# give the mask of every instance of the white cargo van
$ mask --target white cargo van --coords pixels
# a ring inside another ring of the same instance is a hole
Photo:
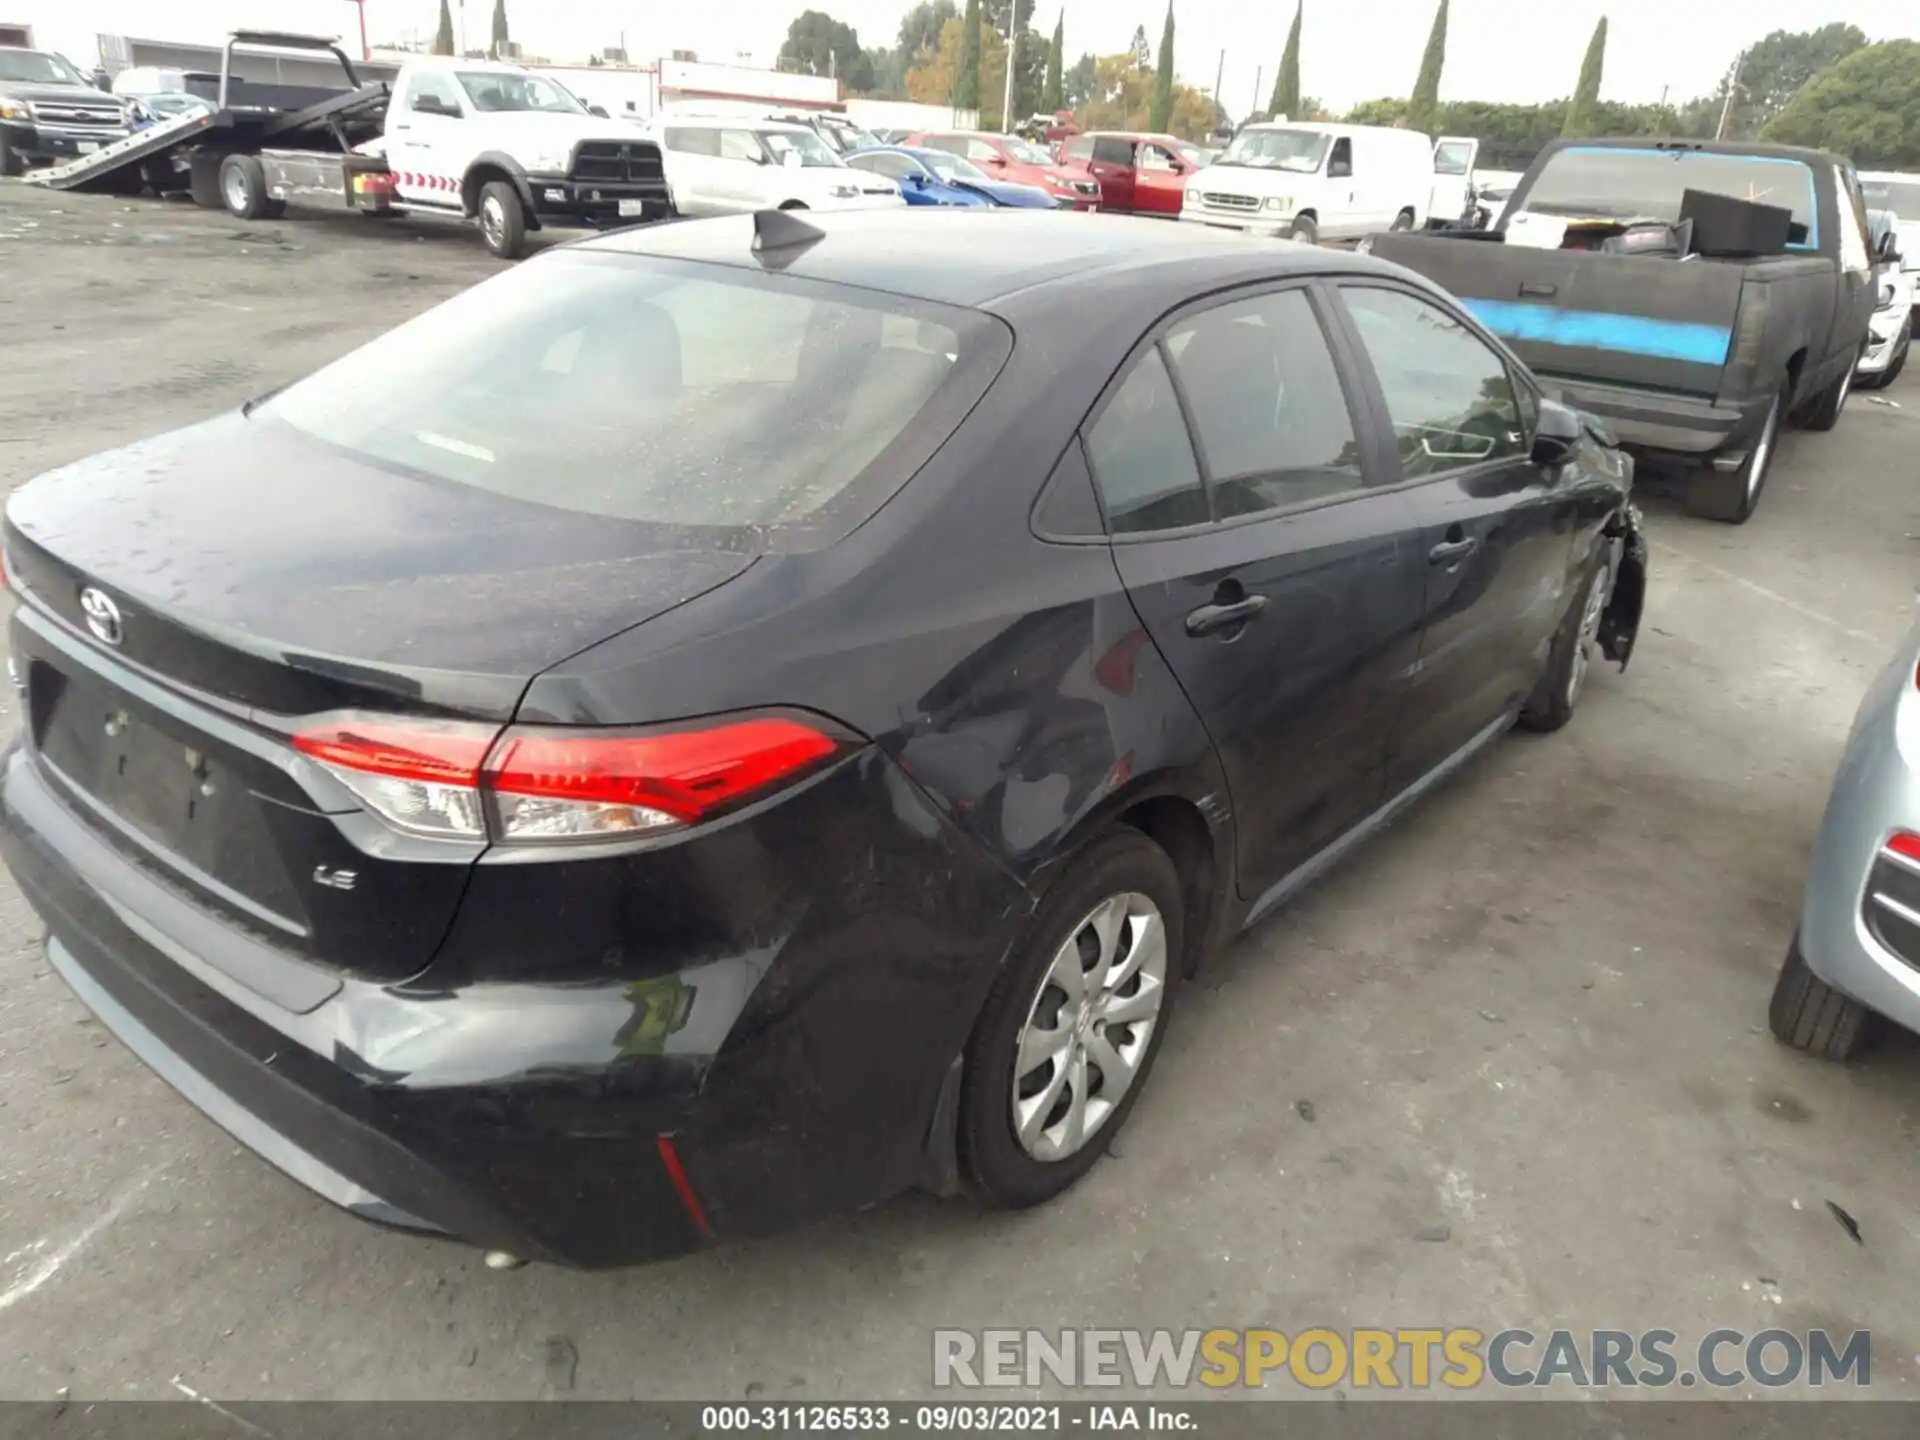
[[[1422,132],[1394,128],[1301,122],[1246,125],[1221,157],[1190,180],[1184,194],[1181,220],[1313,243],[1320,239],[1353,238],[1381,230],[1425,227],[1435,188],[1434,141]]]

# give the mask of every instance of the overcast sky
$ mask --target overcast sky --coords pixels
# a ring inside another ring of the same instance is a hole
[[[1920,3],[1863,0],[1453,0],[1442,98],[1536,101],[1570,93],[1593,25],[1604,12],[1611,22],[1603,94],[1621,101],[1683,100],[1712,89],[1740,47],[1776,28],[1807,29],[1832,20],[1852,21],[1874,39],[1920,36]],[[792,17],[811,4],[856,27],[864,45],[891,44],[906,4],[901,0],[727,0],[696,4],[646,0],[507,0],[513,32],[529,49],[560,58],[579,57],[624,38],[636,62],[686,48],[717,61],[744,51],[769,64]],[[97,32],[210,40],[237,23],[351,34],[357,23],[349,0],[0,0],[0,19],[24,19],[75,59],[92,61]],[[1339,110],[1363,98],[1410,90],[1437,0],[1306,0],[1302,70],[1304,91]],[[1254,107],[1257,67],[1264,104],[1292,16],[1292,0],[1176,0],[1178,74],[1185,82],[1211,88],[1224,47],[1223,100],[1236,117]],[[1077,0],[1066,12],[1067,54],[1118,52],[1142,23],[1157,47],[1165,0]],[[367,23],[375,43],[409,34],[432,35],[439,0],[366,0]],[[488,32],[493,0],[465,0],[467,34],[478,45]],[[1037,27],[1051,29],[1057,0],[1038,0]]]

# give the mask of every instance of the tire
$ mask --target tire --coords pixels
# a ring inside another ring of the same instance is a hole
[[[1415,219],[1414,212],[1410,209],[1403,209],[1395,218],[1389,229],[1393,232],[1402,232],[1411,231],[1415,225]]]
[[[16,155],[4,133],[0,131],[0,177],[12,178],[17,177],[24,173],[25,166],[20,157]]]
[[[962,1176],[980,1203],[999,1208],[1023,1208],[1052,1199],[1090,1171],[1122,1127],[1148,1079],[1172,1013],[1183,962],[1183,898],[1180,877],[1166,852],[1138,831],[1121,827],[1099,839],[1067,865],[1032,918],[989,994],[967,1046],[957,1138]],[[1055,978],[1077,967],[1084,976],[1116,960],[1136,964],[1120,986],[1102,989],[1108,1008],[1128,1004],[1142,1011],[1142,996],[1159,995],[1144,1037],[1139,1022],[1106,1024],[1098,1007],[1074,1022],[1075,1002]],[[1095,1110],[1112,1085],[1098,1062],[1101,1049],[1117,1063],[1132,1059],[1131,1079],[1118,1103]],[[1096,923],[1113,906],[1124,906],[1104,956]],[[1058,1053],[1035,1053],[1034,1036],[1061,1035]],[[1027,1096],[1027,1140],[1016,1129],[1016,1103]],[[1072,1126],[1077,1100],[1082,1128],[1077,1144]],[[1031,1062],[1020,1072],[1024,1036]]]
[[[1708,467],[1693,471],[1686,484],[1685,503],[1689,512],[1701,518],[1732,524],[1744,524],[1756,509],[1777,453],[1779,432],[1785,421],[1790,395],[1790,381],[1781,390],[1764,418],[1744,463],[1734,472],[1724,472]]]
[[[1841,376],[1815,399],[1808,408],[1803,427],[1809,431],[1826,432],[1835,428],[1852,388],[1853,370],[1851,364]]]
[[[1613,571],[1612,552],[1604,550],[1556,634],[1543,677],[1521,710],[1519,725],[1538,734],[1561,730],[1571,719],[1589,676],[1610,588]]]
[[[520,195],[511,183],[496,180],[488,182],[481,190],[477,208],[484,242],[491,253],[500,259],[517,260],[526,253],[526,213]]]
[[[1307,245],[1317,245],[1319,241],[1319,232],[1316,218],[1310,214],[1304,213],[1294,218],[1290,238]]]
[[[1873,1011],[1828,986],[1813,973],[1803,957],[1797,932],[1784,961],[1769,1007],[1769,1025],[1776,1038],[1788,1046],[1825,1060],[1843,1062],[1856,1057],[1872,1043],[1880,1019]]]
[[[257,157],[245,154],[230,154],[221,162],[218,173],[221,204],[231,215],[244,220],[271,218],[284,211],[284,205],[274,201],[267,193],[265,173]]]
[[[219,153],[197,152],[190,157],[188,190],[195,204],[206,209],[224,209],[221,192],[220,175],[225,156]]]

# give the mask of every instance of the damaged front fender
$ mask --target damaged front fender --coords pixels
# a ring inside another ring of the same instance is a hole
[[[1601,620],[1598,638],[1602,653],[1625,670],[1634,649],[1643,613],[1648,565],[1648,551],[1639,508],[1629,501],[1616,512],[1604,533],[1615,548],[1617,558],[1612,592]]]

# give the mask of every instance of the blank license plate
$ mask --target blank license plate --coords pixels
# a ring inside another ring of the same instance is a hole
[[[645,215],[645,204],[642,200],[624,199],[618,202],[618,213],[621,218],[639,218]]]
[[[97,152],[101,147],[100,142],[90,141],[78,141],[77,146],[78,153],[86,154]]]

